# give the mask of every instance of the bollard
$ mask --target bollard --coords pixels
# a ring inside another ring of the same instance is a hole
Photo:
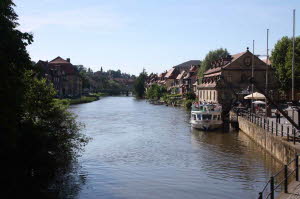
[[[288,193],[288,166],[286,165],[284,165],[284,192],[287,193]]]
[[[274,177],[271,177],[270,180],[270,198],[273,199],[274,199]]]

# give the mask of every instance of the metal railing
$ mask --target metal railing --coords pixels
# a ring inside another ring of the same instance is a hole
[[[293,180],[294,180],[293,178],[289,178],[295,173],[295,181],[299,181],[299,155],[297,154],[294,159],[289,162],[288,164],[284,165],[284,167],[274,175],[270,177],[270,179],[263,188],[261,192],[259,192],[259,196],[258,199],[274,199],[276,191],[281,187],[284,191],[284,193],[288,193],[288,184]],[[294,163],[294,169],[289,169],[289,167],[293,167],[292,163],[293,165]]]
[[[286,125],[275,122],[265,117],[245,110],[241,110],[233,109],[234,112],[239,116],[241,116],[251,122],[262,128],[266,131],[276,136],[285,137],[288,142],[291,141],[295,144],[295,143],[300,141],[300,134],[298,130],[294,127],[291,125]]]

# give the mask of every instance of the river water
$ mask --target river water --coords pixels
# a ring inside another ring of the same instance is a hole
[[[84,133],[92,138],[79,160],[79,176],[84,179],[75,197],[82,199],[95,199],[103,198],[116,199],[139,198],[143,199],[170,198],[174,199],[217,198],[226,199],[241,198],[245,199],[257,198],[258,194],[271,174],[281,166],[242,132],[204,132],[191,129],[189,122],[189,112],[181,108],[177,108],[160,105],[152,105],[143,100],[137,100],[131,97],[107,97],[98,101],[72,106],[70,110],[78,115],[77,120],[85,124]]]

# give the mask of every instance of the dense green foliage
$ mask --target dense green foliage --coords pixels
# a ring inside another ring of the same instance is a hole
[[[163,86],[157,85],[158,84],[154,84],[152,85],[147,89],[146,96],[148,99],[157,100],[158,100],[164,95],[167,93],[167,89]]]
[[[145,82],[147,78],[147,74],[144,69],[142,73],[140,73],[140,74],[136,80],[135,79],[134,86],[134,92],[136,96],[136,98],[143,98],[145,94]]]
[[[82,65],[75,65],[81,77],[82,81],[82,85],[83,89],[90,89],[96,92],[106,92],[111,95],[118,94],[120,94],[121,89],[122,90],[132,90],[132,84],[133,80],[136,78],[134,75],[126,74],[128,73],[123,73],[119,70],[116,71],[112,70],[108,70],[107,72],[103,71],[102,66],[100,71],[93,72],[90,68],[87,68]]]
[[[211,63],[216,60],[220,58],[228,56],[229,54],[226,48],[225,49],[221,48],[218,49],[210,51],[209,52],[201,63],[201,66],[198,72],[199,77],[202,78],[204,72],[209,69]]]
[[[271,54],[271,60],[272,66],[276,68],[276,74],[280,82],[280,86],[281,90],[286,91],[290,89],[292,84],[292,51],[293,53],[292,38],[284,37],[283,37],[276,43],[274,48]],[[295,38],[295,88],[299,88],[300,86],[300,37]]]
[[[32,63],[25,47],[33,41],[31,34],[23,33],[16,29],[17,25],[17,16],[13,9],[14,5],[11,0],[2,0],[0,3],[0,63],[1,70],[0,87],[0,110],[0,119],[1,123],[0,128],[0,152],[3,169],[2,178],[2,196],[5,198],[15,198],[20,194],[18,198],[26,198],[26,192],[39,192],[40,196],[37,198],[45,198],[47,192],[57,174],[64,174],[67,169],[70,168],[70,163],[75,160],[78,153],[86,143],[89,140],[79,132],[80,126],[76,121],[74,115],[67,111],[67,106],[53,99],[56,92],[51,84],[48,84],[45,79],[39,79],[37,73],[33,71]],[[30,198],[35,198],[36,196],[30,193]],[[9,193],[9,197],[4,195]],[[59,188],[55,191],[59,192]]]
[[[186,100],[195,100],[196,98],[196,94],[193,92],[187,92],[185,95]]]

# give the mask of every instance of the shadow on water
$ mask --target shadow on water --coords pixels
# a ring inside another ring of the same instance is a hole
[[[27,169],[22,164],[16,165],[10,168],[6,168],[5,173],[1,176],[1,181],[5,183],[5,185],[2,184],[3,191],[1,193],[4,198],[32,198],[55,199],[60,199],[67,198],[71,199],[76,198],[82,187],[86,181],[86,176],[81,174],[81,169],[78,163],[74,162],[66,166],[65,164],[63,168],[58,167],[54,168],[49,168],[45,167],[34,172],[31,171],[30,174],[25,174]],[[49,174],[54,170],[55,170],[55,174]],[[29,164],[34,164],[34,161]]]

